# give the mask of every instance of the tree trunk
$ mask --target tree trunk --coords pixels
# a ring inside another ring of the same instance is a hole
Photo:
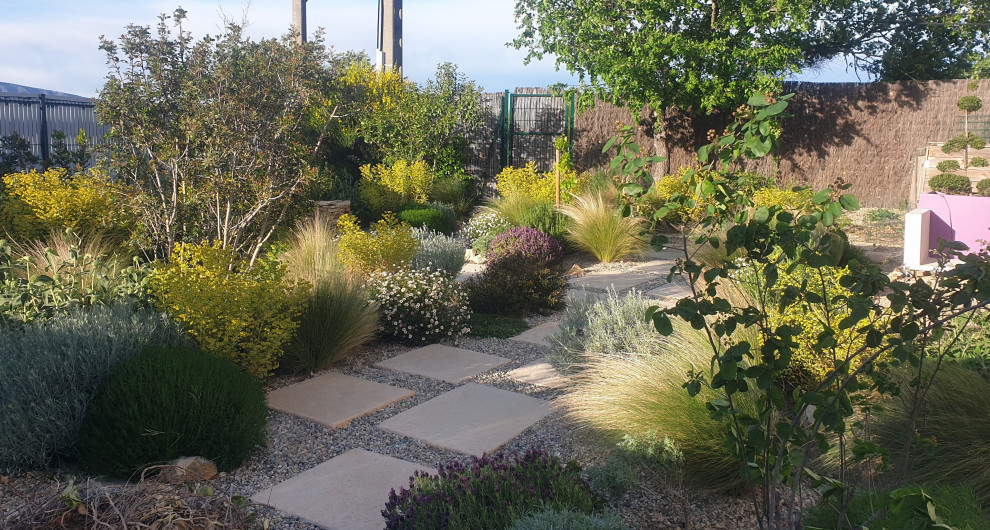
[[[655,179],[671,173],[671,168],[670,137],[668,123],[665,110],[657,110],[649,106],[649,118],[652,125],[651,130],[651,134],[653,141],[653,147],[652,151],[654,156],[664,156],[664,161],[654,167],[652,173]],[[662,170],[662,174],[656,174],[658,170]]]

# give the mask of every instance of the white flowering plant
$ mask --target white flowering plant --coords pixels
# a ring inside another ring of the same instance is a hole
[[[374,300],[379,304],[382,323],[382,335],[410,345],[419,345],[457,339],[470,331],[467,325],[471,316],[466,293],[463,288],[442,271],[428,269],[412,269],[405,268],[392,272],[381,271],[370,275],[367,284],[368,290]]]
[[[470,244],[474,244],[478,239],[487,236],[493,237],[507,230],[513,226],[506,217],[497,210],[489,208],[479,208],[476,214],[465,224],[460,233],[461,238],[467,240]]]

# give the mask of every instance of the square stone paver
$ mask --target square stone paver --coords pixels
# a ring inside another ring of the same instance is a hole
[[[555,389],[565,387],[568,383],[568,379],[557,372],[549,362],[545,359],[539,359],[533,362],[511,371],[507,373],[508,377],[514,380],[535,385],[542,386]]]
[[[376,367],[414,374],[445,381],[454,384],[460,383],[467,379],[502,365],[510,361],[506,358],[438,344],[432,344],[385,360],[375,364]]]
[[[559,329],[559,323],[551,321],[539,325],[511,338],[513,340],[548,346],[551,344],[546,339],[555,334]]]
[[[670,283],[665,283],[644,293],[647,298],[674,299],[679,299],[687,296],[691,296],[691,292],[689,286],[682,280],[676,280]]]
[[[354,419],[381,409],[393,403],[415,395],[412,391],[333,372],[332,372],[275,390],[268,394],[268,404],[269,408],[311,420],[336,428],[342,428]]]
[[[433,474],[437,472],[428,467],[360,449],[352,449],[294,477],[252,496],[252,501],[271,505],[280,510],[333,530],[381,530],[386,523],[381,514],[387,501],[390,490],[408,486],[408,480],[416,470],[425,470]]]
[[[477,456],[494,450],[508,442],[551,411],[551,405],[546,401],[516,393],[473,383],[468,383],[390,418],[379,424],[383,430],[418,439],[435,446]]]
[[[571,286],[594,289],[605,290],[612,286],[616,291],[624,291],[630,289],[648,281],[656,279],[658,276],[637,272],[609,272],[603,273],[589,274],[583,277],[572,279]]]

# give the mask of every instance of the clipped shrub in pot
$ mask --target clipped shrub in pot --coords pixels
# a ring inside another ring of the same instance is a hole
[[[969,195],[972,190],[972,184],[967,176],[949,173],[944,173],[931,178],[928,183],[930,188],[937,192],[956,195]]]

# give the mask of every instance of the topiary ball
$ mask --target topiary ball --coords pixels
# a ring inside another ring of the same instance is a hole
[[[91,473],[126,478],[150,465],[159,464],[184,456],[200,456],[212,460],[220,471],[232,470],[247,458],[254,447],[263,441],[267,416],[265,391],[259,380],[241,371],[230,361],[191,348],[181,349],[150,348],[114,368],[92,398],[82,425],[79,442],[80,464]]]
[[[930,188],[935,191],[948,194],[961,195],[967,195],[971,193],[972,189],[972,185],[968,177],[964,175],[949,173],[944,173],[931,178],[928,183]]]
[[[990,179],[981,179],[977,184],[977,194],[981,196],[990,196]]]
[[[986,167],[990,166],[990,162],[986,158],[982,157],[975,157],[970,160],[970,167]]]
[[[961,166],[957,160],[945,160],[938,163],[936,167],[940,172],[950,172],[960,170]]]

